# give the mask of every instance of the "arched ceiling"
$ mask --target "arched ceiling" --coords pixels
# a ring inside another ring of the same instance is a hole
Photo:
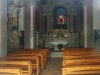
[[[40,1],[42,5],[45,5],[47,0],[42,0]]]

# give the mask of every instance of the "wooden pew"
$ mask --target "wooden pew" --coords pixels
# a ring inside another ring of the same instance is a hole
[[[27,60],[31,62],[33,70],[34,69],[36,69],[37,73],[36,71],[37,75],[39,75],[41,72],[39,61],[39,58],[37,56],[33,56],[31,57],[0,57],[0,61],[1,60],[14,61],[19,60],[17,61],[22,61]]]
[[[70,66],[64,66],[62,69],[62,75],[71,75],[71,74],[75,75],[82,74],[80,75],[85,74],[100,74],[100,65],[82,65],[76,66],[78,65],[72,66],[74,65]]]
[[[44,57],[45,61],[44,59],[46,65],[47,62],[50,58],[50,49],[46,48],[42,48],[44,49],[23,49],[15,50],[8,53],[14,53],[27,52],[36,52],[43,53]]]
[[[21,67],[0,67],[0,75],[22,75],[22,71]]]
[[[73,50],[99,50],[99,48],[64,48],[63,52],[64,51],[67,51],[70,50],[68,51]]]
[[[95,58],[91,59],[73,59],[67,60],[63,60],[63,66],[76,65],[93,65],[97,64],[98,65],[99,64],[100,66],[100,58]]]
[[[99,70],[100,72],[100,59],[74,59],[76,60],[73,59],[71,60],[63,60],[62,74],[62,75],[66,75],[69,74],[67,75],[74,74],[100,74]],[[94,67],[94,65],[95,65],[95,66]]]
[[[10,57],[14,57],[12,56],[16,57],[20,57],[18,56],[22,57],[26,56],[24,57],[28,57],[31,56],[29,57],[34,56],[39,56],[40,60],[41,61],[39,61],[41,66],[41,70],[39,71],[42,71],[50,57],[50,50],[46,48],[44,49],[21,49],[12,51],[8,53],[9,58]]]
[[[63,53],[63,59],[76,58],[81,58],[79,57],[83,58],[81,57],[87,57],[88,55],[88,58],[91,58],[91,55],[93,57],[100,56],[100,50],[94,50],[88,49],[90,50],[86,49],[84,50],[80,49],[82,50],[79,50],[75,49],[77,50],[74,49],[72,50],[64,50]]]
[[[67,59],[65,60],[72,59],[83,59],[88,58],[86,59],[96,58],[100,58],[100,55],[87,55],[89,56],[85,55],[83,56],[79,56],[71,55],[73,56],[69,55],[71,56],[63,56],[63,60]]]
[[[27,49],[23,50],[19,50],[16,52],[10,52],[9,55],[12,54],[42,54],[42,55],[44,66],[46,65],[47,59],[46,52],[44,51],[30,50],[25,50]]]
[[[8,53],[8,57],[10,54],[17,54],[15,53],[19,54],[28,53],[28,54],[37,53],[42,53],[43,54],[43,58],[44,66],[45,66],[50,57],[50,50],[48,49],[22,49],[18,50],[12,51]]]
[[[83,52],[81,51],[86,52],[100,52],[100,49],[96,48],[67,48],[69,49],[64,49],[63,52],[73,52],[71,51],[78,52]]]
[[[42,49],[37,49],[35,50],[42,51],[46,51],[47,62],[50,58],[50,49],[48,48],[44,48]]]
[[[21,67],[22,71],[22,75],[34,75],[33,71],[32,70],[32,66],[31,62],[27,61],[11,61],[3,60],[5,61],[0,61],[0,66],[5,67]],[[23,68],[28,68],[24,70]]]
[[[100,74],[100,50],[99,49],[95,50],[97,49],[87,48],[83,49],[85,48],[81,49],[83,48],[78,49],[80,48],[76,49],[78,48],[73,49],[75,48],[71,49],[68,49],[63,51],[63,64],[62,71],[62,75],[65,75],[76,74],[74,75],[79,74]]]
[[[12,54],[8,54],[8,57],[27,57],[38,56],[40,60],[39,59],[39,63],[41,64],[41,67],[42,71],[44,67],[43,54],[41,53],[16,53]]]

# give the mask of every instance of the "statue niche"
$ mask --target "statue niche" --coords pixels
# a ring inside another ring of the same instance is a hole
[[[57,38],[62,38],[63,37],[63,33],[62,32],[58,32],[57,34]]]
[[[67,33],[66,35],[67,31],[64,29],[54,29],[53,34],[53,41],[56,42],[62,42],[66,41],[67,37]]]

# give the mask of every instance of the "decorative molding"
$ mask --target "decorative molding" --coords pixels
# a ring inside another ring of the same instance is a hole
[[[77,9],[79,5],[81,3],[81,0],[80,1],[80,2],[78,5],[74,5],[73,2],[73,0],[47,0],[47,2],[43,7],[43,15],[52,15],[52,11],[55,7],[59,6],[63,6],[68,12],[68,14],[75,15],[77,15]]]
[[[41,12],[43,8],[40,2],[36,1],[35,0],[36,4],[36,5]]]
[[[20,16],[21,18],[20,14],[20,10],[22,9],[20,9],[23,5],[23,0],[7,0],[8,5],[6,6],[8,6],[7,17],[7,37],[8,35],[7,40],[7,46],[8,50],[11,49],[19,48],[20,46],[20,39],[21,35],[20,24]]]
[[[66,4],[62,2],[58,2],[58,3],[53,4],[50,9],[51,12],[52,10],[52,9],[58,6],[62,6],[66,8],[65,9],[69,12],[70,12],[70,9],[69,8]]]

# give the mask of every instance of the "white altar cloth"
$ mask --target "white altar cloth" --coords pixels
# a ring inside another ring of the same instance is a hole
[[[52,42],[50,43],[56,45],[61,44],[65,45],[69,42]]]
[[[59,50],[57,46],[59,44],[61,44],[65,46],[61,49],[62,51],[68,42],[67,41],[65,42],[52,42],[50,43],[54,46],[54,50]]]

